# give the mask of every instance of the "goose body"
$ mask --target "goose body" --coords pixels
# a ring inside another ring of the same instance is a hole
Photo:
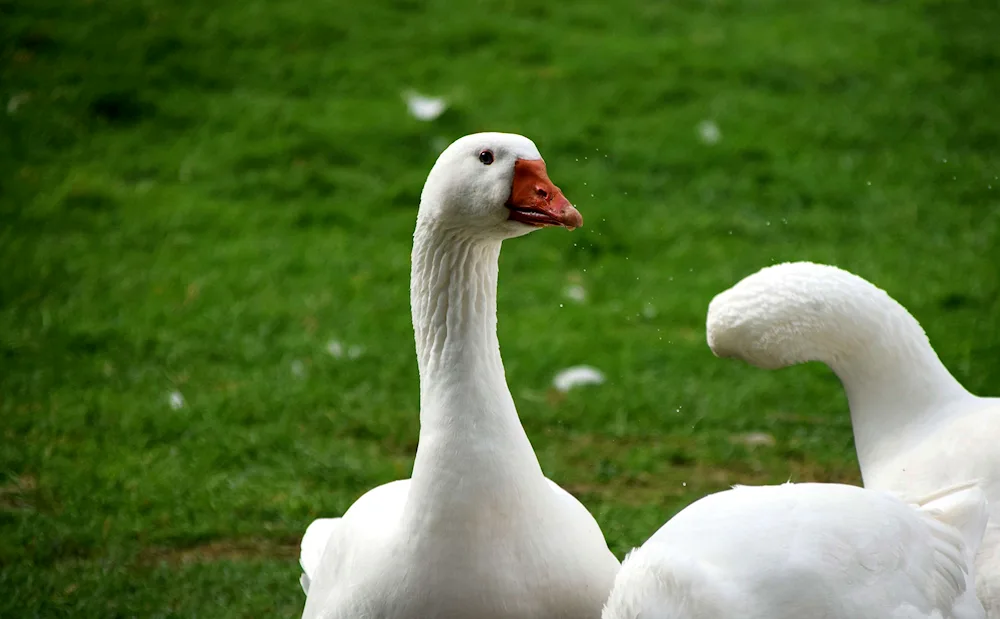
[[[506,382],[496,334],[496,294],[500,241],[546,226],[578,227],[582,218],[549,179],[535,144],[520,135],[489,133],[462,137],[442,152],[424,184],[414,237],[411,274],[411,305],[420,377],[420,437],[411,479],[392,482],[368,492],[340,518],[314,521],[302,542],[303,586],[307,591],[304,619],[581,619],[598,617],[619,566],[593,517],[577,500],[545,478],[518,417]]]
[[[841,379],[848,397],[858,457],[865,486],[915,496],[968,480],[977,480],[989,501],[990,519],[977,560],[977,589],[991,619],[1000,619],[1000,399],[978,397],[965,390],[943,365],[916,319],[887,293],[861,278],[835,267],[802,262],[777,265],[760,270],[716,297],[710,305],[707,322],[708,344],[719,357],[735,357],[769,370],[812,360],[826,363]]]
[[[985,612],[975,596],[970,565],[987,519],[984,495],[974,485],[950,489],[911,505],[886,493],[846,485],[805,483],[757,487],[740,487],[710,495],[685,508],[623,561],[602,619],[924,619],[982,619]]]

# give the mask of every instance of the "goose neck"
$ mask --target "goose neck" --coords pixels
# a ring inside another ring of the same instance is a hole
[[[494,493],[503,482],[522,483],[525,475],[542,480],[540,467],[519,419],[506,380],[497,338],[496,296],[500,242],[480,239],[430,223],[419,222],[414,237],[411,278],[411,305],[420,378],[420,439],[413,472],[414,492],[468,496],[491,484]]]
[[[859,460],[863,471],[902,452],[915,441],[933,430],[946,414],[950,403],[970,395],[954,378],[940,360],[918,322],[897,303],[894,311],[880,314],[865,338],[855,343],[853,354],[835,355],[828,363],[844,384],[849,403]]]
[[[496,332],[496,294],[500,243],[476,239],[458,232],[427,224],[418,226],[414,236],[411,271],[411,308],[422,394],[431,395],[436,389],[453,383],[457,376],[468,374],[462,370],[472,364],[473,368],[490,376],[502,375],[503,369]]]

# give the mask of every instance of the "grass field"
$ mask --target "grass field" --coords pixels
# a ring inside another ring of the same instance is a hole
[[[313,517],[339,514],[368,487],[408,475],[417,437],[417,380],[408,309],[408,253],[420,187],[439,149],[459,135],[485,129],[525,133],[538,143],[554,179],[583,212],[587,226],[575,232],[546,231],[506,244],[501,262],[500,333],[509,383],[545,472],[588,504],[620,556],[690,500],[733,483],[858,479],[845,398],[834,375],[813,365],[771,373],[713,358],[704,341],[704,314],[711,296],[764,265],[797,258],[836,263],[885,287],[921,320],[945,363],[969,389],[1000,395],[1000,10],[994,0],[833,1],[717,0],[547,2],[542,0],[320,2],[148,0],[0,0],[0,587],[1,617],[295,617],[303,604],[296,563],[298,538]],[[558,395],[550,387],[554,369],[583,363],[605,371],[609,382]],[[449,98],[449,111],[431,123],[410,118],[400,94],[408,88]],[[767,433],[774,445],[747,445],[747,433]],[[570,284],[587,290],[583,303],[563,295]],[[352,354],[331,355],[331,341]]]

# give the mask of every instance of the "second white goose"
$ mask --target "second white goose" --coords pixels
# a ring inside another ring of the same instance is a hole
[[[832,266],[802,262],[767,267],[741,281],[711,301],[707,319],[707,340],[713,352],[720,357],[734,357],[763,368],[773,369],[810,361],[826,363],[842,381],[847,394],[860,467],[866,488],[892,490],[908,496],[926,494],[956,483],[977,479],[990,502],[990,519],[977,560],[977,589],[991,619],[1000,619],[1000,399],[973,396],[946,370],[916,319],[888,294],[860,277]]]

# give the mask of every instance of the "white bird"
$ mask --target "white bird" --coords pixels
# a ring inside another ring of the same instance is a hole
[[[411,479],[392,482],[367,492],[340,518],[314,521],[301,544],[302,583],[307,595],[303,618],[352,619],[375,617],[382,619],[598,619],[619,566],[593,517],[576,499],[546,479],[520,422],[506,381],[496,331],[496,291],[501,241],[547,226],[579,227],[583,218],[547,176],[545,165],[534,143],[523,136],[486,132],[464,137],[451,144],[434,164],[422,192],[412,250],[411,305],[420,379],[420,438]]]
[[[978,397],[968,392],[942,364],[917,320],[888,294],[862,278],[832,266],[801,262],[766,267],[717,296],[710,304],[707,321],[707,342],[717,356],[738,358],[756,366],[771,369],[811,361],[824,362],[838,375],[847,393],[859,462],[865,486],[915,496],[969,480],[978,480],[990,503],[990,519],[977,560],[977,589],[991,619],[1000,619],[1000,399]]]
[[[987,519],[984,494],[974,485],[945,490],[912,506],[886,493],[846,485],[809,483],[756,487],[741,487],[707,496],[681,511],[624,561],[603,614],[603,619],[894,619],[983,619],[985,612],[975,596],[971,565]]]

